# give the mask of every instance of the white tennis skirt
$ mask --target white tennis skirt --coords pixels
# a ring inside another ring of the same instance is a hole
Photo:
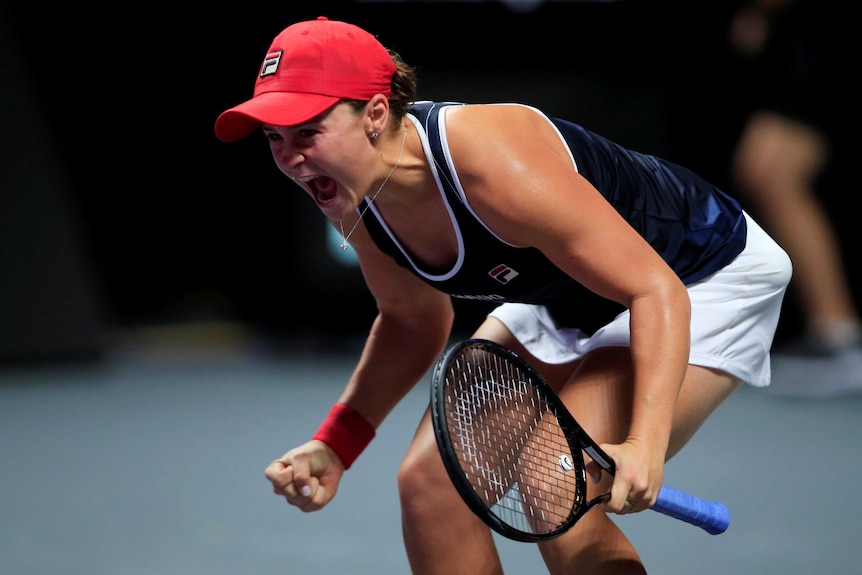
[[[755,387],[767,387],[771,379],[770,352],[779,318],[783,299],[792,273],[791,261],[785,251],[747,214],[747,246],[734,261],[721,270],[706,278],[688,286],[692,310],[690,364],[719,369],[732,375]],[[543,362],[557,364],[574,361],[598,347],[630,346],[630,314],[627,310],[589,337],[575,328],[558,328],[544,306],[506,302],[488,314],[500,320],[531,353]]]

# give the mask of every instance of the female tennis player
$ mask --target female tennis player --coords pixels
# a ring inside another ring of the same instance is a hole
[[[357,366],[339,400],[312,439],[271,462],[265,473],[275,492],[304,512],[319,510],[333,499],[345,472],[373,438],[380,423],[427,373],[449,340],[454,320],[452,297],[499,303],[473,335],[503,344],[525,358],[550,382],[579,422],[616,463],[616,475],[600,475],[593,465],[593,495],[610,491],[611,497],[559,538],[537,544],[550,573],[645,573],[637,551],[614,522],[613,515],[644,511],[654,503],[662,483],[665,462],[685,445],[709,415],[741,385],[766,386],[770,381],[770,350],[792,266],[784,251],[732,199],[690,171],[656,157],[628,150],[574,123],[551,117],[530,106],[506,103],[478,105],[417,101],[415,71],[367,32],[351,24],[322,18],[290,25],[273,40],[261,67],[252,98],[220,114],[214,132],[223,141],[237,141],[259,130],[267,137],[276,166],[311,198],[355,251],[378,310]],[[466,507],[448,478],[426,413],[398,472],[404,539],[412,573],[503,573],[490,529]]]

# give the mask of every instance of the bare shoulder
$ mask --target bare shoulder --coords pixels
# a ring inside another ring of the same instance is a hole
[[[537,109],[527,105],[515,103],[496,103],[492,104],[473,104],[446,108],[446,123],[448,132],[454,136],[467,136],[484,132],[497,136],[502,133],[515,132],[527,129],[535,130],[549,124],[548,119],[544,113]]]
[[[515,118],[519,117],[535,119],[538,115],[540,117],[545,114],[529,104],[510,102],[467,104],[460,106],[454,106],[446,108],[446,113],[450,116],[459,114],[465,118],[480,118],[485,119],[494,117],[507,118]]]
[[[546,155],[550,151],[559,158],[568,158],[564,144],[549,118],[541,111],[527,104],[476,104],[447,108],[445,118],[447,141],[455,164],[462,178],[494,175],[501,177],[511,176],[511,170],[520,168],[524,162],[531,161],[538,154]]]
[[[548,117],[536,108],[518,104],[485,104],[452,108],[446,119],[448,143],[454,165],[467,198],[476,212],[498,235],[517,245],[537,245],[534,230],[542,229],[565,203],[577,201],[576,194],[588,190],[587,182],[578,175],[565,143]]]

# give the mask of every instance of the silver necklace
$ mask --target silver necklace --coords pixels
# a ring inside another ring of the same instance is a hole
[[[399,167],[406,141],[407,129],[405,128],[401,146],[397,160],[395,164],[378,189],[371,198],[360,214],[356,222],[349,232],[345,236],[343,225],[343,221],[339,221],[339,223],[343,240],[339,247],[343,250],[347,250],[349,238],[356,229],[367,211],[376,198],[380,193],[395,171]]]

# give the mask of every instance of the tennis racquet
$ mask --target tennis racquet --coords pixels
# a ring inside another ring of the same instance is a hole
[[[469,508],[494,530],[507,538],[527,542],[548,540],[563,534],[594,506],[609,500],[609,492],[587,501],[584,451],[611,475],[615,472],[614,462],[581,428],[543,377],[515,353],[494,342],[470,338],[452,345],[439,357],[432,374],[431,409],[436,440],[450,479]],[[723,534],[729,523],[729,512],[722,503],[709,501],[663,486],[652,510],[700,527],[711,534]]]

